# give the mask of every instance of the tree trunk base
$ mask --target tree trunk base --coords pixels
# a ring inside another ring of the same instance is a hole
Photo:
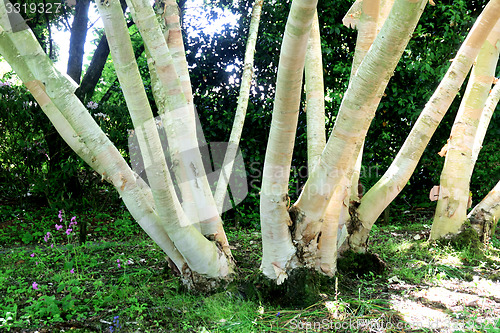
[[[458,234],[453,235],[449,234],[437,241],[446,244],[450,244],[454,249],[461,250],[467,249],[471,250],[475,252],[480,252],[484,247],[484,238],[485,234],[480,235],[474,226],[466,222],[462,227]],[[489,238],[489,236],[486,240],[486,243]]]
[[[487,244],[492,236],[495,234],[498,221],[497,221],[487,212],[479,208],[469,219],[471,225],[473,229],[477,232],[479,239],[483,244]]]
[[[232,280],[234,276],[233,274],[224,277],[214,278],[204,276],[192,271],[187,272],[185,271],[180,277],[182,286],[186,289],[193,293],[206,295],[215,293],[222,290],[226,289]]]

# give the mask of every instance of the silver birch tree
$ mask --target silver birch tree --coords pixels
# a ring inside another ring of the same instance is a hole
[[[155,13],[149,1],[135,0],[127,1],[131,13],[145,43],[155,99],[161,119],[165,126],[169,144],[170,159],[174,161],[173,170],[181,192],[180,199],[176,194],[151,108],[149,104],[135,58],[129,33],[119,0],[96,1],[98,9],[103,21],[115,68],[133,123],[134,129],[144,162],[149,185],[133,171],[75,94],[77,86],[69,77],[60,73],[42,49],[20,15],[8,10],[10,2],[0,2],[0,53],[9,63],[63,138],[78,155],[115,187],[131,214],[146,232],[165,252],[181,274],[185,285],[201,289],[209,289],[219,282],[230,278],[234,265],[217,207],[206,177],[197,141],[193,99],[176,3],[172,0],[159,0],[156,7],[162,11]],[[253,55],[257,33],[256,22],[260,16],[254,15],[252,32],[247,53]],[[251,80],[251,72],[242,79],[248,87]],[[253,67],[253,57],[246,60],[246,67]],[[256,13],[262,5],[262,1],[256,1]],[[247,100],[243,96],[240,109]]]

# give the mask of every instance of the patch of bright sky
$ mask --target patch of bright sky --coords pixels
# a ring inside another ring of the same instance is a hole
[[[236,26],[240,16],[232,13],[228,9],[216,8],[212,9],[217,13],[217,19],[214,21],[210,21],[204,4],[204,0],[188,0],[186,3],[186,12],[184,18],[192,24],[186,31],[189,35],[194,37],[198,36],[198,31],[203,30],[205,34],[213,36],[223,29],[224,24],[232,27]],[[61,30],[54,33],[54,41],[59,47],[59,58],[55,65],[58,70],[65,73],[67,69],[69,50],[70,32]],[[94,29],[100,29],[104,27],[95,7],[91,5],[89,9],[89,20],[93,25],[92,29],[88,31],[85,47],[85,55],[83,61],[84,66],[90,64],[89,55],[94,52],[96,46],[92,42],[95,37],[93,33]],[[233,70],[228,68],[228,72]],[[150,1],[154,4],[154,0]],[[205,0],[209,2],[211,0]]]

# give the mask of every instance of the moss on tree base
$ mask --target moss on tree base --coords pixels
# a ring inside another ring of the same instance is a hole
[[[238,288],[240,293],[245,298],[274,305],[297,308],[304,308],[317,302],[321,299],[320,292],[322,284],[331,284],[333,280],[311,269],[303,268],[296,268],[290,272],[288,278],[280,285],[276,285],[276,281],[270,279],[266,277],[261,273],[255,275],[246,281],[239,284]]]
[[[348,250],[342,253],[342,257],[338,259],[337,263],[337,267],[340,272],[346,275],[353,276],[358,276],[360,277],[369,275],[371,273],[375,275],[381,275],[386,270],[387,266],[385,262],[376,254],[368,252],[364,253],[358,253],[351,250]]]
[[[459,250],[463,250],[467,249],[475,253],[481,253],[484,248],[484,244],[481,240],[480,236],[477,232],[471,225],[469,222],[466,222],[459,233],[455,235],[449,235],[445,238],[437,241],[442,244],[447,244],[451,245],[454,249]]]
[[[477,250],[483,248],[483,244],[480,239],[478,233],[472,228],[470,227],[465,229],[456,235],[450,238],[449,243],[456,249],[461,250],[467,248]]]

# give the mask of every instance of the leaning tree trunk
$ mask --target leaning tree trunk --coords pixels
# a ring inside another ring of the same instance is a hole
[[[344,17],[342,21],[345,26],[358,29],[358,31],[351,73],[351,81],[356,73],[358,68],[381,29],[391,10],[394,0],[375,0],[369,1],[357,0],[352,6],[348,12]],[[361,193],[359,188],[363,154],[364,148],[364,141],[357,158],[352,177],[349,191],[350,195],[350,205],[358,205]],[[345,221],[341,220],[339,223],[346,226],[350,215],[346,212],[345,217]],[[342,234],[348,234],[345,230]]]
[[[500,0],[491,0],[476,21],[468,36],[462,45],[443,79],[425,107],[390,167],[377,183],[364,195],[358,208],[352,218],[354,227],[349,239],[350,247],[354,250],[360,252],[366,251],[369,233],[374,223],[384,210],[400,192],[407,183],[433,134],[460,88],[484,42],[498,20],[500,9]]]
[[[215,200],[219,213],[227,210],[230,206],[227,193],[228,184],[231,176],[237,154],[242,132],[248,104],[253,73],[254,56],[258,33],[260,18],[263,4],[263,0],[256,0],[253,6],[245,55],[240,89],[235,116],[229,140],[222,164],[220,176],[219,176],[216,189],[214,194]],[[236,196],[234,192],[232,197]]]
[[[500,180],[496,185],[480,203],[474,207],[472,211],[468,215],[469,221],[480,237],[485,242],[488,240],[490,236],[494,234],[500,218]]]
[[[384,7],[380,0],[368,1],[357,0],[352,6],[343,19],[343,24],[349,27],[356,28],[358,32],[351,71],[350,81],[352,81],[359,67],[369,50],[387,17],[390,11],[383,11]],[[345,198],[340,208],[338,226],[338,247],[340,248],[344,243],[348,236],[347,227],[349,219],[349,210],[351,205],[358,206],[361,192],[359,186],[361,184],[360,179],[364,146],[364,140],[359,150],[352,174],[348,191],[349,193],[349,198]],[[386,10],[392,6],[393,1],[384,1]]]
[[[467,209],[470,198],[469,185],[474,166],[473,149],[479,121],[492,85],[500,50],[496,46],[500,36],[500,20],[483,45],[478,55],[470,76],[468,85],[460,106],[448,140],[444,166],[441,175],[439,190],[439,196],[430,237],[434,240],[444,237],[450,237],[462,231],[467,218]]]
[[[13,29],[10,22],[23,22],[19,15],[10,21],[4,2],[0,3],[0,53],[9,63],[27,87],[62,137],[77,154],[106,180],[113,184],[133,217],[147,233],[165,252],[180,272],[185,283],[190,287],[210,289],[216,282],[229,279],[234,264],[218,212],[205,175],[196,137],[196,129],[191,89],[188,85],[189,77],[184,53],[178,44],[182,39],[179,27],[177,34],[170,23],[172,34],[164,34],[160,25],[162,21],[155,14],[148,1],[131,0],[128,5],[145,43],[150,65],[152,81],[157,94],[158,108],[169,137],[170,156],[181,156],[173,170],[180,164],[185,166],[185,180],[197,204],[197,213],[194,219],[189,219],[176,194],[151,108],[147,99],[134,54],[127,26],[119,0],[110,0],[96,3],[103,20],[117,75],[127,103],[146,168],[149,185],[132,171],[119,152],[100,128],[75,94],[76,83],[57,71],[26,25],[17,24]],[[167,20],[178,20],[178,15],[169,15]],[[175,52],[172,57],[169,44]]]

